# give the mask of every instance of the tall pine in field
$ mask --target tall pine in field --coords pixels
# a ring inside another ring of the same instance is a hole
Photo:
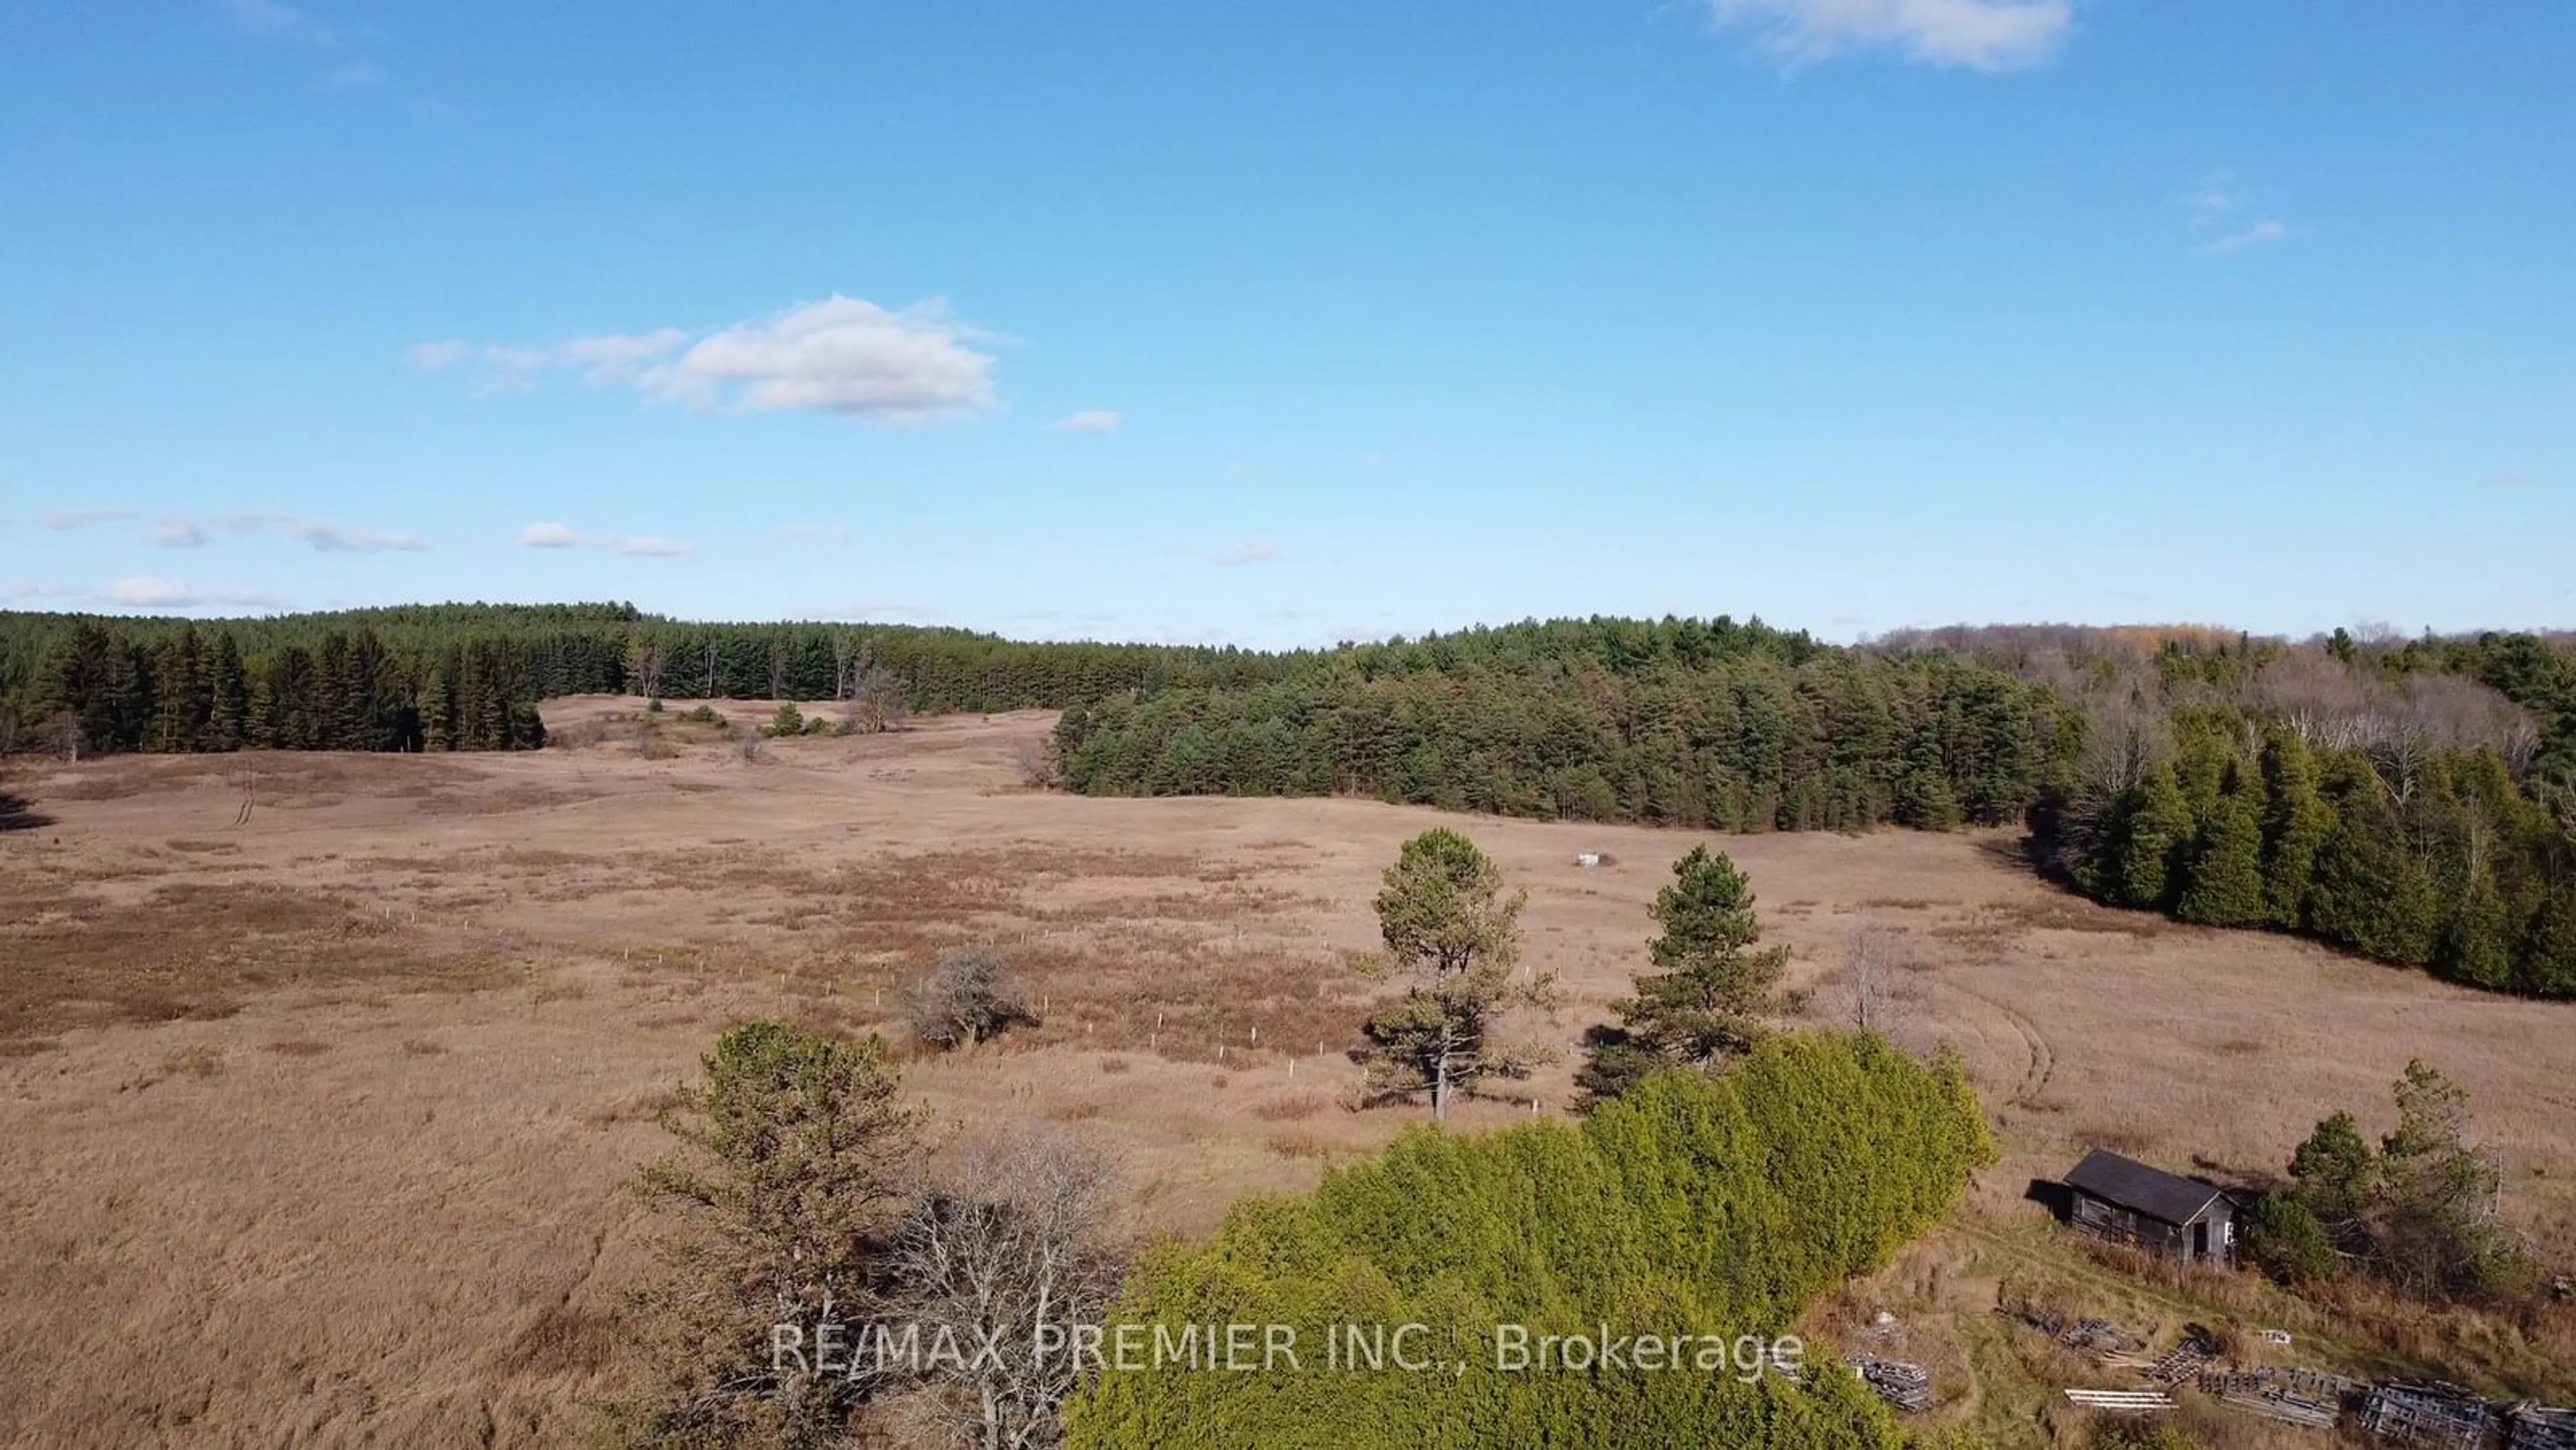
[[[1768,1034],[1763,1018],[1784,1006],[1777,988],[1789,955],[1787,947],[1758,948],[1761,932],[1748,877],[1726,856],[1698,845],[1672,866],[1675,880],[1660,891],[1650,910],[1663,930],[1650,946],[1651,961],[1661,971],[1636,979],[1636,996],[1613,1003],[1621,1027],[1591,1034],[1591,1057],[1576,1079],[1590,1102],[1619,1096],[1651,1070],[1672,1065],[1709,1069],[1725,1057],[1749,1051]]]
[[[1437,827],[1404,843],[1374,902],[1386,953],[1368,964],[1368,971],[1411,979],[1402,1001],[1371,1016],[1364,1028],[1367,1044],[1360,1055],[1372,1091],[1387,1097],[1429,1096],[1435,1121],[1445,1121],[1454,1095],[1490,1077],[1526,1078],[1538,1056],[1494,1042],[1491,1032],[1495,1015],[1512,1002],[1543,998],[1545,981],[1514,981],[1521,940],[1518,918],[1526,893],[1505,894],[1499,868],[1464,835]]]

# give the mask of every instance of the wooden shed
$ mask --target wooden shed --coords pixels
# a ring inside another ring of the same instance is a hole
[[[2070,1193],[2069,1224],[2079,1231],[2171,1258],[2227,1265],[2234,1263],[2236,1204],[2213,1184],[2175,1175],[2106,1150],[2095,1149],[2064,1177]]]

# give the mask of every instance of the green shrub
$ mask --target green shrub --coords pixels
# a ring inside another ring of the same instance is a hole
[[[1722,1077],[1660,1072],[1579,1124],[1540,1123],[1475,1138],[1419,1127],[1372,1162],[1333,1174],[1308,1198],[1246,1200],[1205,1247],[1167,1246],[1148,1259],[1115,1323],[1296,1325],[1299,1370],[1229,1375],[1171,1367],[1105,1371],[1073,1410],[1069,1444],[1092,1447],[1192,1444],[1319,1446],[1714,1444],[1732,1447],[1898,1447],[1906,1442],[1887,1410],[1815,1345],[1800,1383],[1775,1374],[1611,1368],[1553,1373],[1500,1367],[1503,1325],[1550,1333],[1779,1335],[1834,1284],[1885,1264],[1901,1244],[1945,1216],[1993,1144],[1956,1064],[1924,1065],[1867,1036],[1811,1035],[1768,1040]],[[1442,1373],[1324,1369],[1330,1326],[1426,1326],[1416,1359],[1443,1361]]]
[[[2331,1235],[2313,1211],[2293,1196],[2272,1193],[2256,1203],[2246,1218],[2247,1249],[2256,1264],[2275,1279],[2294,1284],[2328,1279],[2340,1271],[2341,1262]]]

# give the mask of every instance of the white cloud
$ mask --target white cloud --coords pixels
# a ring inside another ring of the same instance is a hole
[[[137,608],[192,609],[213,606],[269,608],[283,606],[287,601],[275,596],[243,590],[197,590],[179,581],[151,576],[136,576],[117,579],[95,596],[100,602]]]
[[[522,531],[519,542],[526,547],[544,549],[588,548],[604,550],[634,557],[669,558],[693,555],[697,547],[690,543],[647,536],[592,535],[579,532],[559,523],[542,522],[532,524]]]
[[[678,328],[664,328],[646,334],[584,338],[562,344],[554,351],[565,363],[582,366],[584,381],[597,385],[633,381],[643,372],[647,364],[676,350],[689,340],[689,335]]]
[[[302,11],[275,0],[221,0],[221,8],[237,27],[251,34],[316,46],[332,46],[341,38],[334,28],[318,21]]]
[[[195,549],[204,547],[209,537],[205,529],[195,522],[186,520],[169,520],[155,526],[150,535],[150,542],[157,547],[173,549]]]
[[[478,392],[523,391],[547,370],[571,370],[592,386],[632,386],[654,400],[702,409],[750,412],[813,411],[907,426],[969,416],[994,406],[993,356],[970,345],[987,336],[948,317],[943,304],[934,301],[899,310],[836,294],[825,301],[796,306],[767,319],[696,334],[670,326],[641,333],[591,336],[539,347],[430,342],[410,349],[411,360],[426,371],[442,371],[475,360],[484,368]]]
[[[2073,22],[2073,0],[1709,0],[1717,23],[1753,31],[1766,49],[1792,61],[1818,61],[1859,50],[1890,48],[1919,63],[1995,72],[2035,66],[2052,57]]]
[[[76,586],[48,585],[22,583],[13,584],[8,591],[10,598],[27,599],[76,598],[85,596],[89,592]]]
[[[1116,410],[1079,410],[1049,425],[1051,431],[1092,434],[1104,434],[1118,431],[1123,424],[1123,415]]]
[[[860,602],[836,616],[848,620],[895,619],[928,620],[937,618],[939,613],[935,608],[896,601]]]
[[[1252,540],[1213,555],[1209,561],[1219,566],[1236,567],[1277,561],[1283,557],[1282,552],[1275,543],[1265,540]]]
[[[96,508],[90,509],[45,512],[37,515],[36,521],[41,528],[57,531],[66,531],[132,519],[134,515],[131,510],[120,508]]]
[[[460,366],[474,358],[477,350],[460,341],[446,340],[417,344],[407,350],[407,357],[416,367],[427,372],[443,371]]]
[[[2251,248],[2280,242],[2290,236],[2290,230],[2282,221],[2267,219],[2244,229],[2216,239],[2192,249],[2196,255],[2208,257],[2225,256]]]

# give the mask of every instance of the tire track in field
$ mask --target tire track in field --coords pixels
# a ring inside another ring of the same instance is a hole
[[[2024,1043],[2028,1060],[2022,1079],[2007,1101],[2009,1105],[2028,1107],[2045,1092],[2053,1080],[2057,1057],[2053,1044],[2028,1016],[1997,998],[1958,983],[1950,983],[1953,988],[1995,1011],[2011,1024]]]

